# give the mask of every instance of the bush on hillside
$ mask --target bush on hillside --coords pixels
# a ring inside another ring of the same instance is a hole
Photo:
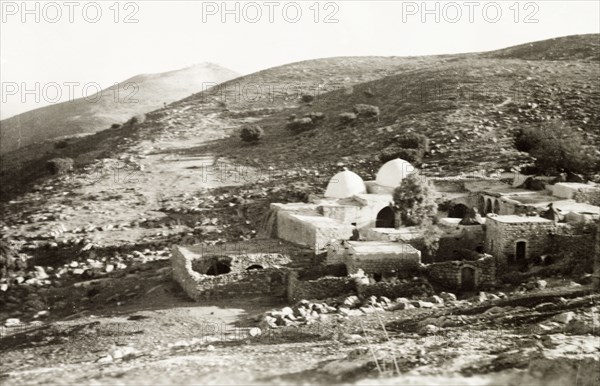
[[[110,128],[113,129],[117,129],[121,127],[121,124],[115,123],[113,124],[112,124]]]
[[[338,116],[341,124],[350,124],[356,121],[357,119],[357,115],[353,113],[347,112],[346,113],[342,113]]]
[[[72,171],[74,163],[72,158],[55,158],[48,161],[46,165],[49,172],[53,175],[63,175],[68,173]]]
[[[310,112],[303,117],[308,118],[309,118],[315,123],[322,121],[325,119],[325,114],[321,112]]]
[[[385,149],[380,152],[379,158],[382,163],[385,163],[391,160],[399,158],[409,162],[414,165],[418,166],[422,164],[422,159],[424,155],[424,151],[421,149],[407,149],[396,146],[392,146]]]
[[[253,125],[249,126],[246,126],[241,129],[240,133],[240,137],[244,142],[255,143],[259,141],[263,137],[264,133],[263,129],[257,125]]]
[[[429,139],[425,135],[414,133],[409,133],[396,136],[393,141],[395,144],[402,148],[409,149],[420,149],[425,153],[429,151]]]
[[[295,119],[287,123],[286,128],[296,134],[299,133],[314,129],[316,126],[315,122],[310,118],[301,118],[299,119]]]
[[[69,144],[68,140],[61,140],[54,143],[54,147],[57,149],[61,149],[66,148]]]
[[[354,112],[358,117],[363,118],[375,118],[379,116],[380,112],[379,107],[373,105],[363,104],[358,104],[354,106]]]
[[[314,96],[310,94],[303,94],[301,97],[302,102],[306,103],[310,103],[314,101]]]
[[[527,128],[522,130],[516,135],[515,142],[515,146],[518,150],[528,152],[531,156],[535,158],[535,166],[540,173],[550,175],[556,174],[564,172],[569,173],[579,173],[586,174],[591,172],[598,167],[598,157],[594,155],[589,154],[586,150],[583,139],[579,132],[561,122],[554,121],[536,128]]]

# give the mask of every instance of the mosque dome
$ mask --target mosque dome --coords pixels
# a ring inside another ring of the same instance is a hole
[[[382,166],[378,172],[376,178],[376,184],[381,186],[394,188],[400,185],[403,179],[416,170],[410,163],[404,160],[400,159],[396,159],[389,161]]]
[[[360,176],[353,172],[345,170],[339,173],[338,173],[331,178],[326,188],[325,197],[330,198],[347,198],[357,194],[361,194],[366,193],[366,187],[364,182]]]

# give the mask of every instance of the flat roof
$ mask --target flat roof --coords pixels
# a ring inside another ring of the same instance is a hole
[[[384,241],[348,241],[348,243],[356,253],[362,254],[381,253],[413,253],[418,252],[415,248],[408,244],[400,242]]]
[[[488,219],[496,221],[503,223],[551,223],[554,221],[537,216],[529,216],[507,215],[502,215],[500,216],[491,216],[486,218]]]

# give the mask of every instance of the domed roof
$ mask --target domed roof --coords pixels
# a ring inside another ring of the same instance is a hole
[[[332,198],[347,198],[357,194],[366,193],[366,187],[362,178],[355,173],[347,170],[338,173],[331,178],[326,189],[325,197]]]
[[[409,162],[401,159],[395,159],[390,161],[389,161],[382,166],[378,172],[376,178],[376,184],[382,186],[395,188],[395,187],[399,186],[403,179],[407,177],[410,174],[416,170]]]

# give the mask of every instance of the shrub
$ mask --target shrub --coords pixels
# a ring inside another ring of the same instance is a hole
[[[314,101],[314,96],[310,94],[305,94],[301,96],[301,98],[302,102],[306,103],[310,103]]]
[[[434,186],[428,179],[416,172],[407,176],[393,192],[394,207],[400,214],[403,224],[410,226],[413,225],[422,225],[433,221],[437,211],[437,205],[435,201],[436,192]]]
[[[144,122],[146,118],[145,114],[139,114],[130,118],[125,124],[127,126],[133,126]]]
[[[287,129],[288,129],[294,133],[299,133],[310,130],[315,128],[316,126],[315,122],[312,119],[308,118],[302,118],[298,119],[295,119],[291,121],[286,125]]]
[[[586,174],[593,170],[598,164],[597,156],[586,153],[583,139],[577,131],[566,125],[561,122],[553,121],[537,128],[529,128],[521,130],[517,135],[515,139],[515,147],[519,150],[529,152],[530,155],[535,158],[535,166],[542,174],[557,174],[561,172]]]
[[[49,172],[53,175],[63,175],[73,170],[73,159],[69,158],[55,158],[48,161],[46,165]]]
[[[424,153],[429,151],[429,139],[425,135],[414,133],[406,133],[408,134],[399,135],[394,138],[394,143],[398,145],[399,147],[407,149],[422,149]]]
[[[379,107],[371,105],[363,104],[358,104],[354,106],[354,111],[357,115],[358,117],[365,118],[374,118],[379,116],[380,112]]]
[[[121,127],[121,124],[115,123],[111,125],[110,128],[113,129],[117,129]]]
[[[308,118],[309,118],[315,123],[319,122],[325,119],[325,114],[321,112],[310,112],[303,117]]]
[[[399,158],[407,161],[414,165],[421,165],[424,152],[422,149],[407,149],[395,146],[392,146],[382,150],[379,156],[380,161],[383,163],[387,162],[391,160]]]
[[[357,119],[357,115],[353,113],[347,112],[339,115],[339,119],[341,124],[350,124],[356,121]]]
[[[250,126],[246,126],[242,128],[240,133],[240,137],[244,142],[248,142],[253,143],[257,142],[263,137],[264,133],[261,127],[257,125],[252,125]]]
[[[54,147],[57,149],[61,149],[66,148],[69,144],[70,143],[66,140],[63,140],[55,142]]]

